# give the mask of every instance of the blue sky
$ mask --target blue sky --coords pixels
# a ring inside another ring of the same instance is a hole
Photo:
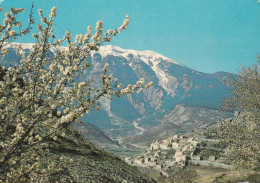
[[[74,34],[86,33],[88,24],[95,27],[96,21],[103,20],[104,24],[104,30],[118,28],[124,20],[126,14],[130,14],[130,23],[128,29],[114,39],[111,44],[119,46],[125,49],[148,50],[152,50],[175,60],[187,66],[196,70],[208,73],[213,73],[219,71],[235,72],[239,69],[240,65],[250,65],[256,62],[258,54],[260,56],[260,5],[257,0],[34,0],[36,21],[39,21],[38,16],[37,9],[41,7],[47,16],[52,6],[57,6],[57,17],[55,23],[57,37],[62,38],[66,30],[70,30]],[[25,7],[26,11],[21,17],[25,21],[29,13],[32,0],[5,0],[0,4],[6,11],[12,6],[16,8],[21,7]],[[33,37],[27,36],[22,42],[33,42]]]

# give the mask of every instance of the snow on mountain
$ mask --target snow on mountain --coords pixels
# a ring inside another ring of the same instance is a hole
[[[109,45],[104,45],[106,46],[101,46],[98,52],[102,55],[102,59],[103,58],[109,55],[117,56],[121,56],[125,58],[127,58],[129,59],[127,60],[132,61],[127,57],[131,54],[137,58],[140,58],[146,62],[147,65],[149,61],[153,62],[154,61],[156,62],[161,59],[162,60],[175,64],[181,65],[181,66],[183,65],[171,59],[160,54],[149,50],[141,51],[134,50],[128,49],[123,49],[117,46]],[[93,51],[92,53],[94,53]]]
[[[110,45],[105,45],[107,46],[101,46],[100,50],[98,51],[102,57],[102,59],[104,59],[108,56],[122,57],[123,58],[128,61],[130,66],[133,67],[133,62],[138,62],[142,61],[143,62],[151,68],[154,72],[159,80],[159,84],[166,92],[167,90],[167,94],[171,94],[173,98],[175,94],[175,93],[178,83],[177,79],[173,76],[169,75],[170,74],[166,72],[158,65],[161,63],[166,63],[175,64],[180,66],[184,66],[183,65],[169,58],[155,52],[147,50],[145,51],[140,51],[127,49],[123,49],[119,47]],[[94,53],[93,51],[92,56]]]

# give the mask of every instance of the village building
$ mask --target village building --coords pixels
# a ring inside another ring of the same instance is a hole
[[[197,147],[198,147],[199,143],[198,141],[193,141],[191,142],[192,146]]]
[[[155,142],[150,144],[150,150],[154,151],[159,149],[160,145],[158,141]]]
[[[179,138],[180,139],[182,140],[186,138],[186,136],[182,135],[180,135]]]
[[[181,160],[185,162],[188,160],[188,156],[186,155],[181,156],[182,159]]]
[[[174,156],[177,157],[182,156],[183,155],[182,151],[178,150],[176,151]]]
[[[154,156],[160,156],[161,154],[161,150],[156,151],[154,152]]]
[[[135,158],[134,163],[138,165],[142,165],[144,163],[144,159],[142,158],[138,159],[136,159]]]
[[[166,139],[161,141],[163,142],[161,143],[166,144],[170,144],[170,139]]]
[[[133,164],[132,159],[129,157],[125,157],[124,159],[126,163],[127,163],[131,165]]]
[[[152,161],[152,158],[150,157],[146,157],[145,155],[144,160],[145,163]]]
[[[151,153],[150,149],[147,149],[145,150],[147,154]]]
[[[199,156],[193,156],[192,155],[191,160],[200,161],[201,159],[201,157]]]
[[[183,155],[182,151],[179,151],[179,150],[175,153],[174,157],[176,162],[178,162],[182,161],[182,157]]]
[[[181,161],[185,162],[189,159],[188,158],[186,155],[182,155],[180,156],[176,156],[175,159],[176,162],[181,162]]]
[[[182,147],[182,151],[185,151],[190,150],[190,146],[188,145],[186,145]]]
[[[173,137],[174,139],[178,139],[179,137],[179,135],[174,135]]]
[[[211,161],[216,161],[216,157],[214,156],[209,156],[208,160]]]
[[[160,170],[164,167],[163,166],[162,164],[156,164],[156,166],[155,167]]]
[[[167,160],[164,162],[165,167],[171,167],[176,165],[176,162],[175,161]]]
[[[151,161],[146,164],[151,167],[155,167],[156,166],[156,162],[155,161]]]
[[[187,141],[187,142],[192,143],[190,142],[195,141],[195,137],[190,137],[192,138],[188,138]]]
[[[187,166],[187,162],[186,161],[182,161],[177,164],[182,167],[183,167]]]
[[[174,142],[171,144],[173,149],[175,149],[175,150],[179,148],[179,144],[176,142]]]
[[[151,156],[151,161],[157,161],[157,157],[153,156]]]
[[[169,142],[165,142],[165,143],[160,144],[160,148],[163,150],[167,150],[171,149],[171,146]]]

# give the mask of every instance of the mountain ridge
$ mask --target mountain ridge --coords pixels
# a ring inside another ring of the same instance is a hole
[[[113,102],[102,98],[102,109],[98,112],[92,110],[90,114],[84,116],[82,120],[94,124],[103,131],[111,138],[121,141],[126,137],[133,136],[151,130],[158,125],[162,125],[165,115],[169,114],[178,104],[182,104],[186,106],[195,106],[214,109],[218,108],[223,98],[230,96],[229,88],[221,82],[221,78],[225,77],[230,74],[222,71],[212,74],[202,73],[189,68],[169,58],[155,52],[147,50],[145,51],[128,50],[115,46],[108,45],[101,46],[99,51],[95,51],[90,53],[89,61],[92,66],[87,72],[80,76],[79,81],[86,81],[91,80],[96,81],[92,84],[97,87],[101,84],[98,82],[105,63],[109,63],[108,71],[113,79],[118,77],[124,88],[129,83],[133,84],[142,77],[147,81],[153,81],[155,85],[142,91],[139,95],[135,94],[129,94],[124,96],[120,99],[115,98]],[[8,46],[10,53],[7,57],[2,59],[9,61],[18,59],[13,48],[20,43],[13,43]],[[29,50],[34,44],[22,44],[25,50]]]

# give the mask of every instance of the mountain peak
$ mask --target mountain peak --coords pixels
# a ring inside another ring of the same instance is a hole
[[[171,59],[153,51],[148,50],[138,51],[140,50],[124,49],[117,46],[111,45],[104,45],[106,46],[101,46],[98,52],[101,54],[102,58],[103,58],[109,55],[118,56],[126,58],[130,59],[129,56],[138,57],[143,59],[141,60],[145,60],[149,59],[150,61],[157,60],[157,61],[161,60],[182,66],[183,65]]]

